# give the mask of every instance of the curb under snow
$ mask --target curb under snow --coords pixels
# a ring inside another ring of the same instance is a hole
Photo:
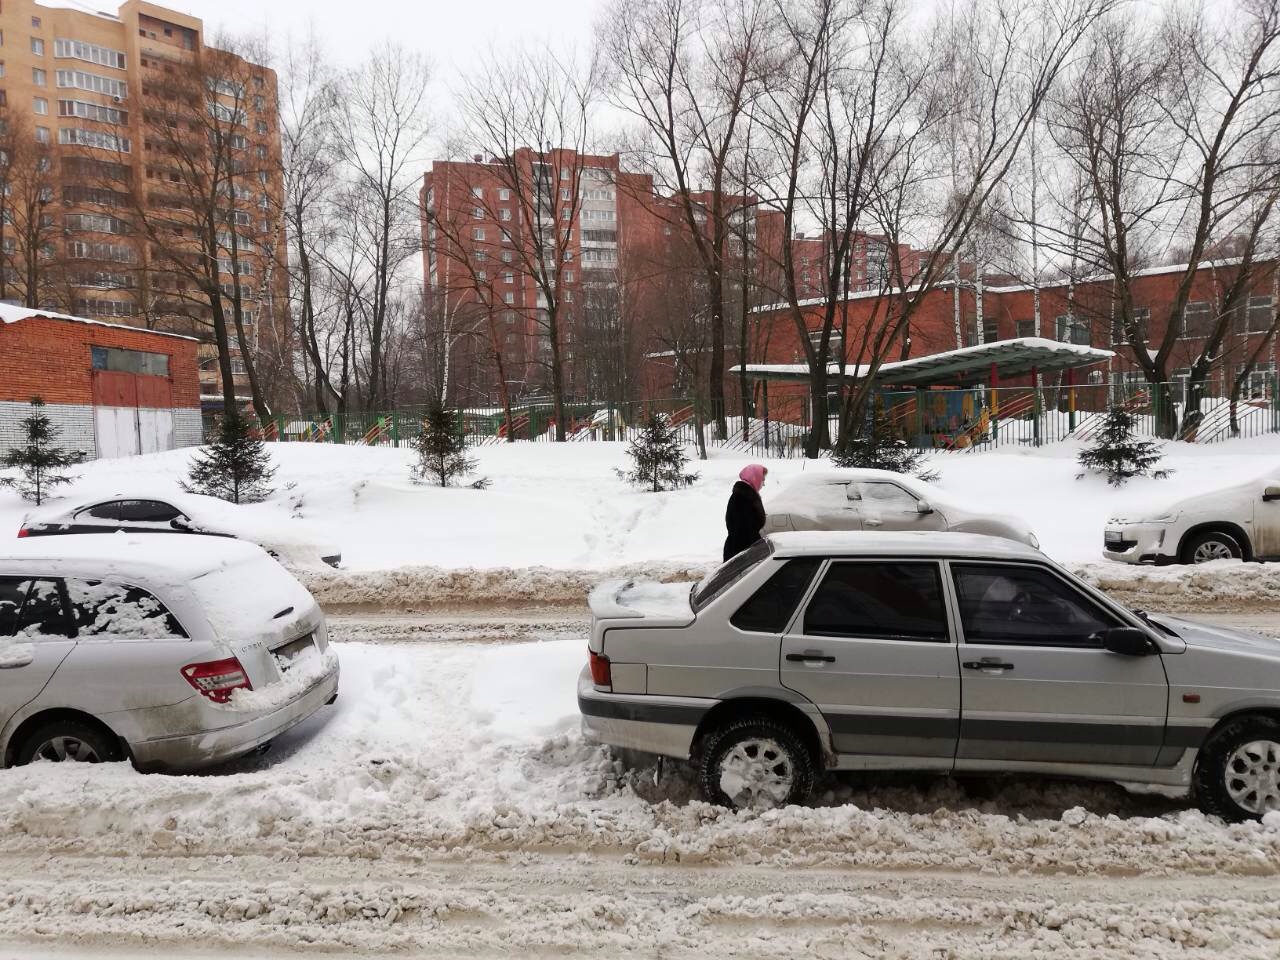
[[[699,580],[715,567],[711,564],[652,562],[597,569],[561,569],[546,567],[504,568],[453,568],[418,566],[371,572],[303,571],[298,574],[322,605],[336,612],[344,608],[372,611],[421,612],[436,608],[520,608],[543,607],[585,609],[586,598],[593,586],[605,579],[633,577],[672,582]],[[1280,565],[1221,561],[1195,566],[1146,567],[1099,561],[1067,565],[1073,572],[1127,605],[1172,611],[1280,607]]]

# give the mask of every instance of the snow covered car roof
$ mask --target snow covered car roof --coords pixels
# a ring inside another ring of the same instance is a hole
[[[1020,559],[1043,561],[1044,555],[1030,546],[1000,537],[943,531],[866,532],[860,531],[803,531],[771,534],[768,538],[774,547],[774,555],[780,557],[815,555],[839,556],[921,556],[947,558]]]
[[[261,547],[243,540],[180,534],[160,536],[144,534],[78,534],[48,537],[35,537],[5,541],[0,553],[0,569],[12,561],[55,561],[69,569],[61,572],[83,571],[85,575],[131,574],[142,575],[156,582],[170,584],[191,580],[222,568],[266,556]]]

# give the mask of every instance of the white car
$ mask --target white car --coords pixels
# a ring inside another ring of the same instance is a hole
[[[119,535],[33,538],[8,544],[0,555],[0,752],[6,766],[39,759],[101,761],[130,759],[141,770],[187,771],[259,750],[336,698],[339,670],[336,654],[329,648],[325,618],[307,590],[258,546],[227,538],[166,537]]]
[[[946,499],[920,480],[894,472],[868,469],[808,472],[792,481],[766,504],[767,522],[763,534],[791,531],[940,531],[974,533],[1010,539],[1039,549],[1039,542],[1029,527],[1016,517],[972,511]]]
[[[313,566],[321,563],[336,567],[341,563],[341,550],[336,546],[326,542],[299,519],[266,517],[254,507],[233,504],[209,496],[161,491],[132,490],[110,495],[83,498],[69,503],[64,501],[31,511],[24,518],[18,533],[19,537],[98,533],[182,533],[242,539],[258,544],[276,558],[298,566]]]
[[[1268,476],[1235,486],[1187,498],[1133,517],[1109,519],[1104,530],[1104,557],[1129,563],[1198,563],[1222,559],[1258,560],[1280,558],[1280,478]]]

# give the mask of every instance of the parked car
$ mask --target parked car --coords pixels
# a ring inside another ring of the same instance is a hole
[[[339,675],[337,656],[329,647],[325,619],[310,593],[259,547],[230,538],[66,535],[11,542],[0,554],[0,755],[6,766],[38,759],[100,761],[129,759],[141,770],[189,771],[258,750],[335,699]]]
[[[302,565],[323,563],[337,568],[341,562],[341,549],[319,537],[302,521],[291,518],[271,521],[257,515],[251,519],[244,512],[250,508],[203,495],[135,492],[85,498],[70,504],[63,502],[32,510],[23,518],[18,537],[98,533],[182,533],[243,539],[257,544],[279,559]]]
[[[792,481],[767,504],[768,521],[765,532],[820,530],[947,531],[984,534],[1014,540],[1038,549],[1039,542],[1029,527],[1016,517],[973,511],[948,500],[922,481],[895,472],[867,469],[809,472]]]
[[[963,534],[783,533],[764,539],[695,585],[613,581],[593,590],[589,661],[578,681],[583,731],[593,741],[695,762],[706,799],[739,808],[765,808],[804,801],[822,770],[902,770],[1067,775],[1191,791],[1203,810],[1236,821],[1280,809],[1280,642],[1243,632],[1127,610],[1030,547],[1005,539]]]
[[[1280,478],[1269,476],[1223,489],[1187,498],[1131,518],[1108,519],[1104,532],[1104,555],[1109,559],[1131,563],[1199,563],[1221,559],[1263,560],[1280,558]]]

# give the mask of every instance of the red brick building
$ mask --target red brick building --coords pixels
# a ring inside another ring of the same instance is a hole
[[[0,304],[0,452],[22,441],[21,421],[30,413],[29,400],[38,395],[47,403],[46,412],[60,432],[59,441],[65,448],[84,452],[88,457],[116,457],[196,445],[202,442],[199,375],[197,356],[198,342],[193,338]]]
[[[850,293],[883,289],[889,282],[892,272],[889,239],[882,235],[855,232],[851,238],[844,271]],[[816,298],[824,295],[833,254],[833,244],[830,234],[809,236],[797,235],[791,242],[796,271],[796,290],[800,298]],[[898,255],[901,259],[903,273],[909,282],[917,275],[928,252],[914,250],[908,245],[898,245]]]

